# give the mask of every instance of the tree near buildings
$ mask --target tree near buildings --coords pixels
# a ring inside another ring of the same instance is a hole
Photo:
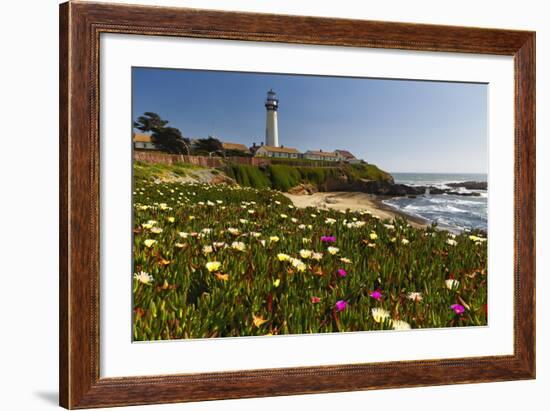
[[[144,132],[150,132],[152,141],[158,149],[173,154],[190,154],[189,146],[190,144],[190,140],[184,137],[179,129],[172,127],[167,127],[168,121],[161,118],[157,113],[151,112],[146,112],[133,123],[134,128]]]

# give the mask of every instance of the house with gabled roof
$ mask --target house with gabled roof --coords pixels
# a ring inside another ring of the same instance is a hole
[[[287,147],[281,146],[277,147],[273,146],[261,145],[255,152],[255,156],[261,157],[282,158],[298,158],[300,154],[298,150],[294,148]]]

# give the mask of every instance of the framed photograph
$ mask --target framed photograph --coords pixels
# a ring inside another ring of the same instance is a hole
[[[60,404],[69,409],[528,379],[535,378],[535,32],[211,11],[191,9],[71,2],[60,5]]]

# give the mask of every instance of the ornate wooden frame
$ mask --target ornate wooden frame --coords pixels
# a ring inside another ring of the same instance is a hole
[[[191,9],[70,2],[60,5],[60,405],[69,408],[83,408],[328,392],[527,379],[535,378],[535,32],[292,16],[212,11]],[[100,33],[128,33],[129,34],[279,42],[449,52],[483,53],[513,56],[515,64],[515,247],[514,355],[505,356],[312,367],[171,375],[148,377],[100,378],[99,369],[99,116],[98,98]]]

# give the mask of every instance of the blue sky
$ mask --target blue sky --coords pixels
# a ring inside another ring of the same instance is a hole
[[[145,111],[154,111],[188,137],[205,137],[214,135],[223,141],[238,142],[248,145],[265,139],[265,112],[264,101],[270,87],[277,93],[279,100],[278,123],[280,144],[304,151],[308,149],[346,149],[389,172],[485,173],[487,169],[487,85],[482,84],[291,75],[232,72],[133,68],[133,115],[135,119]]]

